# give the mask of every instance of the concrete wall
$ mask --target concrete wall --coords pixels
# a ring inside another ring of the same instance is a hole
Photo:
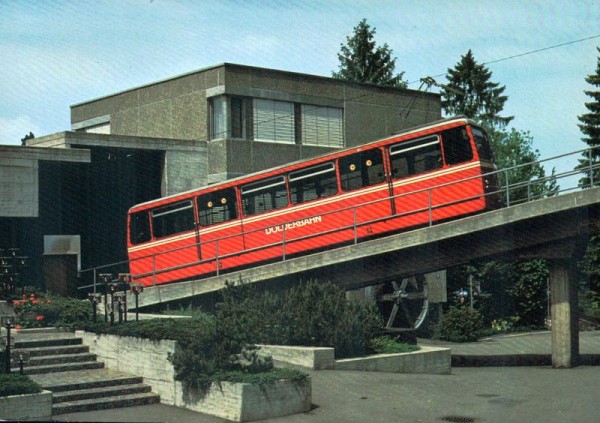
[[[43,391],[36,394],[19,395],[4,397],[0,397],[0,419],[14,421],[43,421],[51,419],[52,411],[52,402],[53,394],[49,391]]]

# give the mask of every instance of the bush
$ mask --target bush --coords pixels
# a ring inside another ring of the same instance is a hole
[[[38,393],[42,391],[42,387],[25,375],[14,374],[0,374],[0,397],[18,395]]]
[[[443,340],[454,342],[469,342],[478,340],[483,327],[483,317],[479,311],[466,307],[451,307],[446,314],[444,314],[443,318],[437,329],[436,337]]]
[[[17,324],[28,327],[69,326],[79,326],[91,320],[93,311],[91,303],[89,301],[54,295],[46,297],[31,294],[28,296],[25,295],[21,300],[14,301]]]
[[[334,347],[337,358],[365,355],[369,350],[369,342],[382,327],[382,319],[376,307],[347,301],[343,289],[329,283],[319,283],[315,281],[308,281],[290,289],[280,296],[276,296],[268,292],[259,293],[252,285],[228,285],[223,292],[223,301],[217,313],[217,319],[220,330],[232,335],[233,339],[242,344],[254,342],[268,344],[318,346]]]

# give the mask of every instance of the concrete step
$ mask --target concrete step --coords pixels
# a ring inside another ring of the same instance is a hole
[[[53,355],[76,354],[86,353],[89,352],[89,347],[79,344],[77,345],[61,345],[46,347],[20,348],[11,350],[11,357],[18,357],[18,353],[24,352],[29,355],[30,358],[36,357]]]
[[[134,394],[151,392],[151,386],[141,383],[137,383],[135,384],[127,384],[102,387],[97,387],[85,389],[79,389],[70,391],[56,392],[53,393],[53,403],[56,404],[66,402],[78,401],[97,398],[121,396]]]
[[[82,370],[95,369],[99,369],[104,367],[104,362],[90,361],[92,362],[70,363],[65,363],[48,365],[32,366],[24,366],[24,374],[30,375],[37,374],[53,373],[62,372]],[[17,368],[12,368],[13,372],[17,373],[20,370]]]
[[[26,367],[32,367],[50,365],[58,364],[75,363],[88,362],[92,361],[96,361],[96,354],[88,353],[74,353],[70,354],[48,355],[35,357],[31,357],[27,363],[26,362]]]
[[[43,347],[49,347],[71,345],[82,345],[82,338],[77,338],[70,334],[70,336],[66,336],[47,338],[37,338],[33,339],[21,338],[16,338],[14,348],[17,349],[25,349]]]
[[[31,378],[38,383],[45,389],[49,390],[55,393],[69,391],[81,390],[123,385],[139,384],[143,382],[143,378],[108,369],[91,369],[76,371],[69,371],[53,373],[37,374],[31,375]]]
[[[113,408],[128,407],[152,404],[160,402],[160,396],[151,392],[143,393],[131,394],[119,396],[88,399],[76,401],[71,401],[60,403],[53,405],[53,415],[99,410]]]

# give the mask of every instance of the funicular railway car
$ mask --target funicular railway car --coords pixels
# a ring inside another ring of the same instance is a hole
[[[128,215],[128,252],[133,279],[147,286],[202,277],[275,259],[279,259],[484,211],[498,206],[498,184],[495,176],[485,174],[495,170],[487,136],[484,130],[471,120],[464,118],[452,118],[416,128],[378,141],[260,172],[228,181],[144,203],[131,208]]]

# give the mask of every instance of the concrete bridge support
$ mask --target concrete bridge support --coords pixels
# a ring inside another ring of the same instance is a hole
[[[577,276],[574,259],[554,259],[549,261],[551,300],[551,327],[552,349],[552,362],[553,368],[570,368],[578,365],[579,358],[579,337],[577,283]]]

